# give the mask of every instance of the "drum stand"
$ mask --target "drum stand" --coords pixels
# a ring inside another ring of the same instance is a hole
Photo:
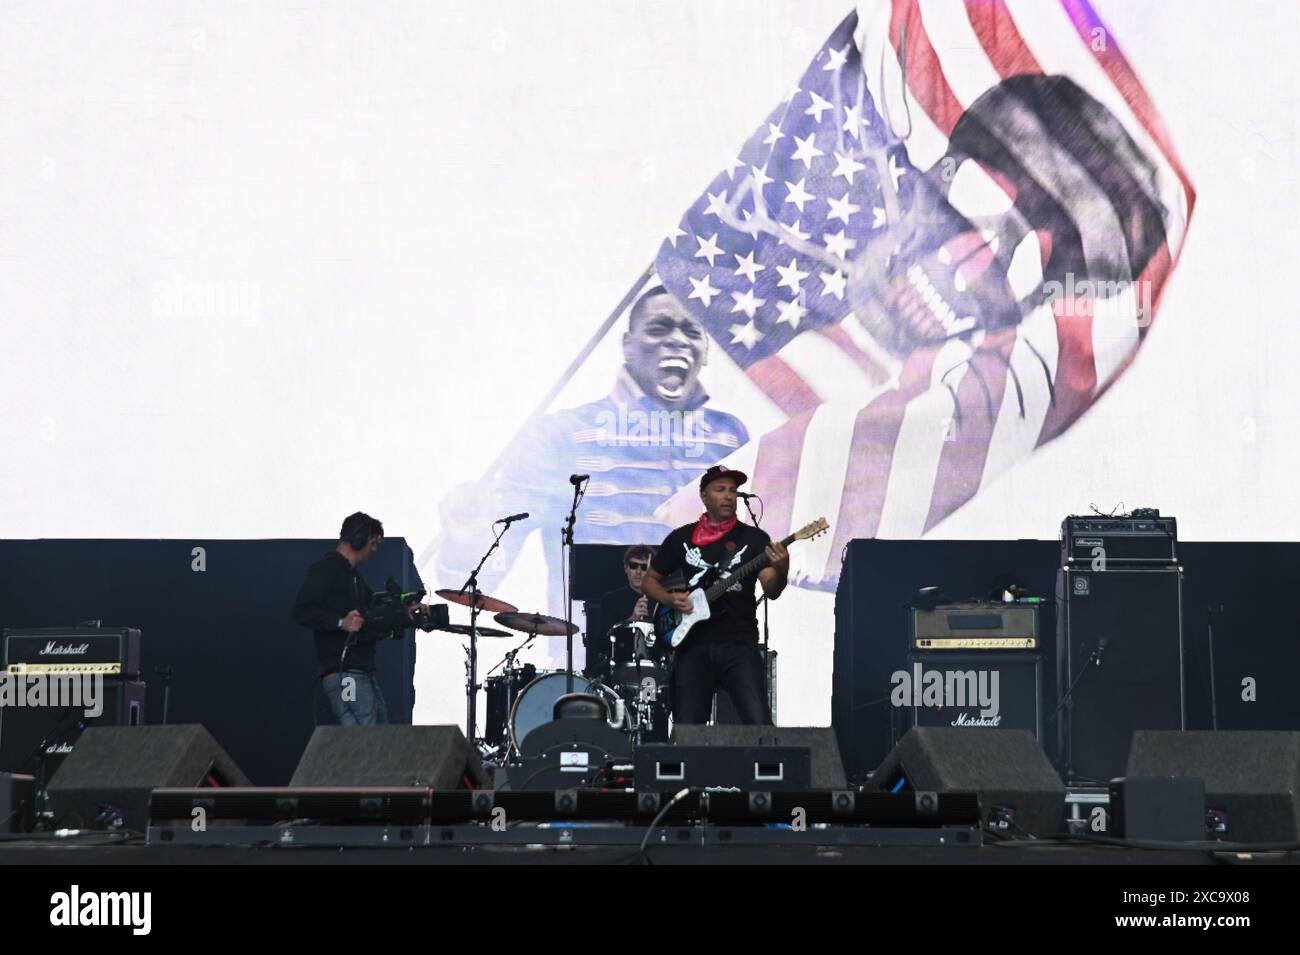
[[[510,760],[513,747],[510,742],[509,724],[509,714],[513,712],[515,702],[523,688],[516,686],[512,678],[508,683],[508,689],[506,703],[507,724],[505,728],[505,739],[499,755],[504,763]],[[518,655],[532,643],[538,634],[535,629],[519,646],[507,652],[499,663],[487,675],[502,667],[505,674],[511,674],[515,669],[515,661]]]

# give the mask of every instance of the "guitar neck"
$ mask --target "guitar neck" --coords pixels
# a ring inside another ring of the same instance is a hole
[[[738,582],[743,582],[769,564],[765,551],[742,565],[729,575],[719,580],[705,592],[705,597],[710,603],[716,600],[732,586]],[[780,541],[782,546],[788,546],[796,539],[796,535],[792,534]]]

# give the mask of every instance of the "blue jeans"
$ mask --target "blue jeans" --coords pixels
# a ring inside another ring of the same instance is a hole
[[[340,725],[371,725],[386,724],[388,720],[386,702],[373,672],[348,669],[343,674],[333,673],[322,678],[321,685],[333,712]]]

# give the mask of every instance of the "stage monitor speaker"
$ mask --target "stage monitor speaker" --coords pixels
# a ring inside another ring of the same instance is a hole
[[[378,725],[374,726],[322,726],[316,728],[298,764],[290,783],[290,787],[400,787],[419,786],[439,790],[486,788],[491,785],[478,756],[456,725]]]
[[[1208,731],[1174,732],[1141,731],[1134,734],[1127,769],[1127,776],[1164,776],[1201,779],[1204,783],[1206,812],[1216,820],[1214,835],[1227,841],[1249,843],[1300,842],[1300,732],[1280,731]]]
[[[686,746],[728,746],[732,747],[757,746],[808,747],[811,752],[811,788],[818,790],[842,790],[846,788],[845,774],[836,737],[832,727],[779,727],[775,726],[682,724],[674,727],[671,740],[674,744]]]
[[[984,824],[999,829],[1009,836],[1050,836],[1063,831],[1065,787],[1030,731],[1010,728],[999,732],[976,732],[954,727],[917,727],[906,733],[865,786],[866,790],[887,792],[918,791],[945,793],[975,792],[979,797]]]
[[[146,683],[142,681],[125,681],[115,677],[105,677],[102,684],[102,712],[97,717],[87,717],[82,706],[0,706],[0,771],[34,774],[41,786],[51,779],[89,727],[140,726],[144,721]],[[82,674],[61,675],[67,679],[81,678]]]
[[[147,825],[150,794],[154,788],[192,788],[208,786],[248,786],[252,785],[202,724],[124,727],[94,727],[87,729],[48,784],[48,794],[56,828],[115,828],[119,825],[141,832]]]
[[[1182,569],[1134,569],[1082,570],[1070,567],[1057,572],[1058,705],[1073,684],[1072,701],[1059,709],[1059,752],[1066,779],[1104,784],[1124,774],[1130,740],[1135,730],[1182,730],[1185,726],[1181,597]]]

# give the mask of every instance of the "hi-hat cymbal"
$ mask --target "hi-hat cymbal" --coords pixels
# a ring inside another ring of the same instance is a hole
[[[477,636],[481,638],[486,637],[516,637],[514,633],[494,628],[479,626],[477,630]],[[469,625],[448,624],[437,628],[441,631],[468,636],[472,633]]]
[[[494,620],[504,626],[524,633],[548,636],[562,636],[577,632],[579,628],[575,625],[566,624],[564,620],[546,615],[509,612],[495,614]]]
[[[478,609],[493,613],[510,613],[517,612],[517,607],[505,601],[480,593],[478,597]],[[442,589],[435,592],[437,596],[452,603],[471,608],[474,602],[470,593],[454,589]]]

